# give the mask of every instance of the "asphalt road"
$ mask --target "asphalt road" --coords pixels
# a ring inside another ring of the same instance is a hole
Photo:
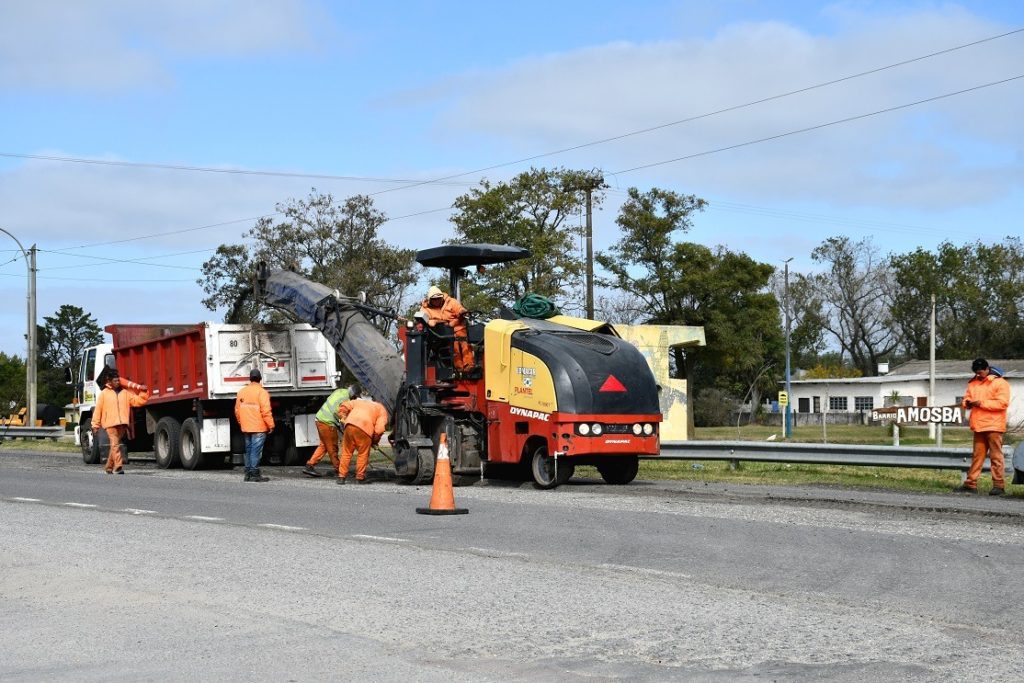
[[[110,476],[69,456],[0,455],[0,680],[212,679],[303,680],[692,680],[1007,681],[1024,677],[1024,500],[854,492],[830,489],[709,486],[678,482],[640,482],[620,488],[589,480],[546,492],[504,483],[455,489],[456,501],[469,515],[430,518],[413,512],[429,500],[430,489],[383,483],[360,487],[301,477],[296,469],[267,468],[271,483],[242,484],[240,471],[182,472],[134,464],[126,477]]]

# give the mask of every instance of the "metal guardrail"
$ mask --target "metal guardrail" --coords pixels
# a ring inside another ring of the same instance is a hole
[[[65,435],[66,431],[64,427],[60,426],[35,427],[23,426],[10,426],[0,425],[0,440],[7,438],[51,438],[56,439]]]
[[[971,460],[971,449],[939,447],[903,447],[842,444],[788,443],[738,441],[666,441],[661,443],[661,456],[640,456],[653,459],[688,460],[724,460],[845,465],[969,470]],[[1012,452],[1003,447],[1007,469],[1011,468]],[[983,469],[990,469],[987,458]]]

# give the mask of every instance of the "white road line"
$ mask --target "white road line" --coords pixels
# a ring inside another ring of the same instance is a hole
[[[302,527],[283,525],[268,523],[264,523],[256,525],[265,528],[280,530],[293,531],[303,531],[307,528]]]
[[[469,547],[465,550],[478,554],[484,555],[489,557],[512,558],[527,558],[530,556],[524,553],[506,551],[502,551],[491,549],[475,547]]]
[[[130,508],[127,508],[122,511],[135,515],[152,514],[156,514],[156,511],[150,510]]]
[[[625,572],[672,578],[681,578],[688,579],[693,578],[688,574],[684,573],[625,565],[611,564],[605,564],[598,565],[599,568],[615,571]]]
[[[22,497],[13,497],[11,500],[22,502],[41,502],[41,499]]]
[[[371,535],[355,534],[352,538],[387,542],[402,543],[408,542],[408,539],[404,539],[389,537]]]
[[[81,508],[96,508],[97,506],[93,504],[89,504],[74,502],[65,502],[64,505],[67,506]]]
[[[212,517],[196,515],[190,515],[183,518],[188,519],[199,521],[212,522],[217,522],[224,521],[224,518],[216,517]]]

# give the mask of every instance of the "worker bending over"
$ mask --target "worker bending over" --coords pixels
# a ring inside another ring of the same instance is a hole
[[[342,438],[341,452],[337,484],[345,484],[353,452],[357,452],[356,469],[356,484],[365,484],[370,448],[378,444],[387,426],[388,415],[385,407],[369,398],[361,399],[361,390],[357,385],[350,388],[350,399],[342,403],[338,410],[338,415],[345,425]]]
[[[454,335],[458,341],[454,341],[453,361],[454,369],[464,371],[471,369],[474,365],[474,357],[472,349],[468,341],[468,331],[466,321],[468,311],[456,298],[446,295],[438,286],[431,286],[428,291],[427,297],[421,304],[421,312],[427,316],[427,324],[432,327],[439,322],[447,324],[453,329]]]
[[[337,477],[339,468],[338,448],[339,444],[339,429],[343,428],[343,422],[337,413],[341,404],[350,399],[350,390],[346,387],[341,387],[332,392],[320,408],[315,417],[315,422],[320,442],[316,449],[302,471],[303,474],[314,477],[322,476],[315,468],[326,453],[329,457]]]

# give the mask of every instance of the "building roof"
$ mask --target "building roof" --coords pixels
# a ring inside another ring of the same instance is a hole
[[[930,360],[914,360],[898,365],[885,375],[869,377],[790,380],[792,384],[884,384],[929,379],[930,371]],[[974,375],[970,368],[972,360],[935,360],[935,379],[940,380],[954,379],[967,381]],[[1008,379],[1017,379],[1024,378],[1024,360],[1004,359],[987,360],[990,365],[1000,368]]]

